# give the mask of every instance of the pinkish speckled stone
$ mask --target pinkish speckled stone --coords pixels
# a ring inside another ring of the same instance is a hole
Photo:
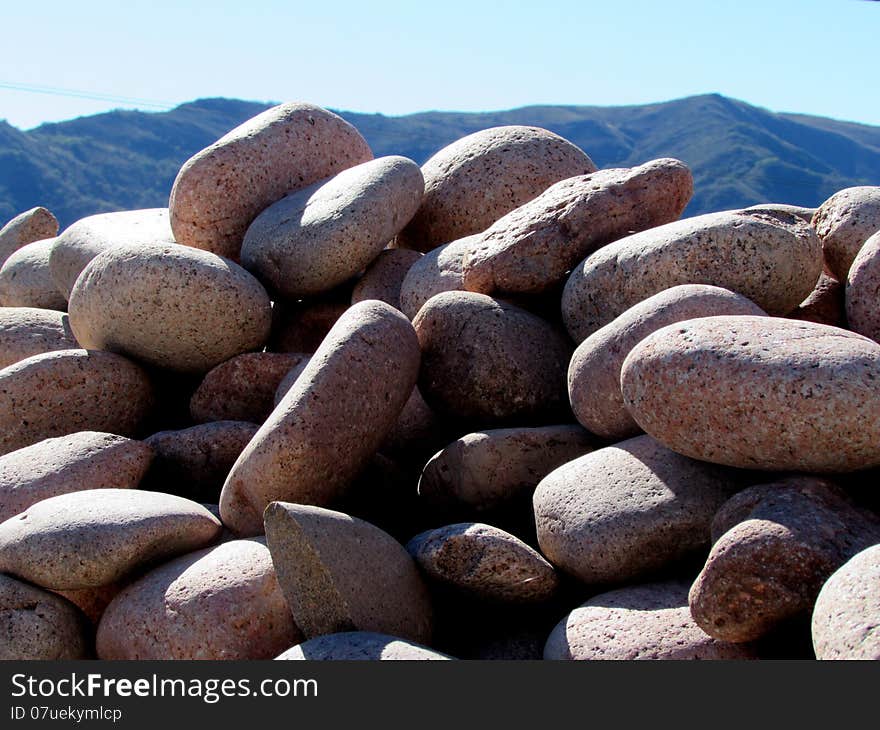
[[[845,281],[853,261],[867,239],[880,229],[880,186],[860,186],[840,190],[821,204],[813,218],[812,224],[822,242],[825,259],[831,271],[839,281]]]
[[[24,307],[0,307],[0,369],[31,356],[59,350],[75,349],[79,347],[70,327],[68,315],[58,310]]]
[[[66,299],[57,289],[52,279],[49,267],[49,258],[55,239],[51,238],[27,244],[18,249],[10,255],[0,269],[0,306],[13,307],[28,307],[59,310],[66,310]]]
[[[846,313],[850,329],[874,340],[880,342],[880,229],[876,234],[872,235],[857,254],[847,276],[845,293]]]
[[[477,236],[470,236],[436,248],[426,254],[412,265],[401,284],[400,299],[400,308],[411,320],[415,318],[422,306],[432,297],[443,292],[464,290],[462,267],[463,259],[472,243],[477,240]]]
[[[354,288],[352,294],[351,304],[370,299],[379,299],[402,311],[401,300],[401,290],[403,282],[409,270],[423,255],[419,252],[407,249],[389,249],[381,252],[366,270]]]
[[[0,230],[0,266],[2,266],[6,259],[15,251],[27,244],[57,236],[59,228],[58,221],[50,211],[43,207],[35,207],[18,215],[3,226]]]

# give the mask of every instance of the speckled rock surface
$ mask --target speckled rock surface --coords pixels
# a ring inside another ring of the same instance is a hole
[[[739,488],[745,486],[744,475],[736,471],[693,460],[670,451],[648,436],[639,436],[593,452],[559,467],[540,482],[533,496],[538,541],[542,554],[555,566],[589,584],[627,581],[664,567],[709,545],[710,524],[717,509]]]
[[[839,281],[845,281],[853,261],[867,239],[880,229],[880,186],[860,186],[840,190],[821,204],[813,217],[812,224],[822,242],[825,259],[831,271]]]
[[[846,314],[845,293],[845,286],[831,275],[823,271],[814,289],[810,294],[788,317],[794,319],[832,326],[846,328],[848,327]]]
[[[480,512],[490,510],[535,487],[545,476],[558,467],[597,448],[601,442],[577,425],[560,425],[532,428],[517,428],[489,430],[468,434],[456,440],[434,455],[425,465],[418,484],[419,496],[431,504],[448,507],[461,506]]]
[[[505,603],[535,603],[549,600],[559,587],[559,579],[554,569],[540,554],[513,535],[490,525],[470,522],[448,525],[418,534],[407,543],[406,548],[427,580],[481,599]]]
[[[52,591],[68,600],[80,609],[91,623],[93,627],[97,626],[107,606],[126,584],[125,580],[119,582],[88,588]]]
[[[381,252],[369,266],[354,288],[352,294],[351,304],[370,299],[379,299],[402,311],[401,298],[401,288],[409,270],[423,256],[419,252],[407,249],[389,249]]]
[[[562,298],[562,311],[566,327],[574,340],[579,342],[639,302],[663,290],[679,284],[709,284],[729,289],[745,296],[771,315],[786,315],[797,307],[814,289],[823,267],[821,245],[814,230],[797,216],[780,212],[761,212],[727,211],[693,217],[628,236],[600,249],[575,268],[567,281]]]
[[[595,596],[563,618],[550,635],[544,648],[544,658],[550,660],[730,660],[757,658],[749,645],[730,643],[713,639],[693,622],[688,605],[688,583],[675,581],[626,587]]]
[[[145,372],[129,360],[111,352],[78,350],[65,350],[32,356],[0,370],[0,455],[28,446],[44,439],[85,430],[103,431],[128,436],[134,436],[154,405],[152,387]]]
[[[51,276],[49,266],[49,255],[56,239],[50,238],[26,244],[10,255],[0,269],[0,306],[9,307],[28,307],[59,310],[66,310],[66,300],[57,290]]]
[[[632,348],[648,335],[660,328],[687,319],[720,315],[745,315],[762,316],[764,312],[744,296],[718,287],[694,284],[677,286],[663,291],[637,304],[591,335],[576,348],[568,369],[568,395],[575,417],[585,428],[601,437],[618,440],[638,434],[640,429],[625,407],[620,387],[620,376],[623,363]]]
[[[57,236],[59,228],[58,222],[54,215],[47,209],[43,207],[35,207],[18,215],[4,225],[0,232],[0,267],[11,254],[23,246],[33,242],[50,238]]]
[[[97,630],[97,651],[99,659],[114,660],[154,659],[205,660],[244,660],[273,659],[281,650],[303,639],[278,584],[265,540],[258,538],[232,541],[179,557],[151,571],[123,590],[107,608]]]
[[[153,208],[100,214],[85,217],[73,223],[58,236],[52,249],[49,262],[51,276],[57,288],[67,300],[77,278],[91,260],[109,248],[120,245],[168,244],[174,242],[167,208]]]
[[[566,407],[565,371],[571,355],[570,344],[550,324],[525,310],[481,294],[466,292],[445,292],[434,297],[422,308],[413,322],[422,352],[422,365],[419,377],[419,388],[428,405],[439,414],[482,425],[499,425],[520,419],[558,419]]]
[[[287,372],[280,381],[273,397],[273,408],[278,406],[278,405],[308,365],[311,359],[311,355],[307,355],[301,359],[299,363],[289,370]]]
[[[316,637],[293,647],[276,657],[277,660],[313,660],[320,661],[335,660],[346,661],[359,660],[363,661],[412,660],[450,660],[454,658],[429,648],[404,639],[377,633],[359,631],[335,633]]]
[[[373,156],[367,143],[356,129],[340,117],[316,105],[293,102],[274,107],[247,121],[192,157],[183,165],[174,182],[169,203],[171,224],[176,240],[182,244],[207,250],[237,260],[245,232],[252,221],[263,210],[286,195],[355,165],[370,160]]]
[[[570,270],[586,256],[606,244],[630,234],[677,220],[693,194],[693,181],[689,168],[678,160],[665,157],[637,167],[602,170],[592,174],[568,178],[551,186],[537,198],[510,212],[478,236],[465,253],[462,263],[463,287],[467,290],[490,294],[500,291],[526,293],[541,292],[562,281]]]
[[[691,588],[689,601],[693,618],[704,631],[719,639],[739,642],[757,639],[785,620],[811,610],[822,585],[835,570],[858,552],[880,541],[880,519],[871,513],[855,508],[841,491],[825,480],[809,477],[795,477],[779,482],[754,486],[737,494],[720,509],[712,524],[714,544],[703,569]]]
[[[234,357],[220,364],[207,373],[190,400],[190,413],[194,421],[201,423],[228,420],[262,423],[274,409],[274,396],[279,384],[289,371],[309,357],[303,353],[261,353],[245,353]]]
[[[53,496],[86,489],[113,488],[137,488],[153,459],[153,450],[146,443],[107,433],[83,431],[68,435],[44,440],[0,457],[0,522],[24,511],[35,503]]]
[[[846,278],[845,295],[846,314],[850,329],[876,341],[880,341],[880,229],[869,238],[856,256]]]
[[[154,450],[156,456],[145,479],[145,487],[174,493],[201,502],[217,502],[225,480],[238,457],[256,433],[259,426],[253,423],[229,420],[200,424],[186,429],[160,432],[147,437],[144,442]]]
[[[812,637],[816,658],[824,660],[845,659],[880,660],[880,625],[877,620],[880,613],[880,545],[876,545],[858,553],[832,574],[819,593],[812,615]]]
[[[817,472],[852,471],[880,464],[880,421],[875,417],[880,403],[880,345],[855,333],[814,323],[767,317],[714,317],[681,322],[658,330],[642,341],[626,356],[620,382],[626,407],[643,430],[680,453],[708,461],[747,468]]]
[[[0,642],[0,661],[21,660],[69,660],[90,658],[91,652],[88,623],[84,615],[71,603],[62,597],[6,575],[0,574]]]
[[[120,580],[134,570],[208,545],[219,536],[222,524],[203,507],[189,500],[163,493],[124,489],[95,489],[64,494],[41,501],[20,514],[0,524],[0,570],[52,589],[74,589],[100,586]]]
[[[271,500],[293,500],[307,504],[330,504],[339,497],[377,449],[396,422],[414,386],[419,367],[418,341],[410,323],[399,311],[382,302],[372,300],[352,306],[334,326],[293,386],[262,426],[234,466],[223,488],[220,505],[224,523],[239,534],[259,534],[262,530],[262,513]]]
[[[275,302],[273,307],[272,328],[267,350],[272,352],[293,353],[314,353],[335,323],[350,308],[351,286],[345,285],[323,295],[296,302]]]
[[[379,158],[347,169],[330,178],[288,195],[261,212],[250,225],[245,235],[241,251],[242,264],[259,278],[278,298],[295,299],[328,291],[343,283],[368,266],[413,215],[421,202],[424,185],[420,169],[414,162],[404,157],[392,156]]]
[[[502,126],[482,130],[466,136],[441,149],[422,166],[425,182],[425,199],[417,214],[399,238],[398,245],[426,252],[440,245],[484,230],[504,215],[539,195],[551,185],[566,178],[591,173],[598,168],[583,151],[563,138],[542,128],[522,126]]]
[[[420,466],[437,449],[433,447],[441,445],[442,441],[438,444],[438,439],[442,439],[442,425],[433,410],[428,406],[417,387],[415,387],[403,408],[394,426],[388,433],[379,447],[379,451],[390,456],[418,461]]]
[[[421,643],[430,642],[432,627],[432,610],[427,590],[412,559],[403,547],[386,533],[369,523],[339,512],[318,507],[273,501],[265,511],[266,539],[281,587],[299,626],[306,638],[346,631],[366,631],[389,634]]]
[[[31,356],[59,350],[74,349],[79,347],[70,327],[68,314],[56,310],[26,307],[0,307],[0,369]]]
[[[155,366],[175,371],[195,373],[205,372],[240,353],[262,348],[269,335],[271,323],[271,305],[267,294],[258,281],[238,265],[211,253],[173,244],[143,244],[138,246],[120,246],[109,249],[91,261],[78,279],[71,294],[69,308],[71,325],[78,340],[84,347],[116,351]]]
[[[414,319],[423,305],[434,295],[449,291],[464,291],[462,264],[464,257],[472,244],[479,238],[474,235],[441,246],[429,252],[411,266],[401,285],[400,300],[400,308],[409,319]]]
[[[762,203],[743,209],[748,212],[760,212],[765,211],[773,213],[783,213],[795,215],[806,223],[811,223],[817,209],[806,207],[780,203]]]

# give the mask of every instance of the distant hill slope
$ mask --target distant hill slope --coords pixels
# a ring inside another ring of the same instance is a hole
[[[600,167],[628,166],[666,155],[684,160],[693,170],[697,187],[686,216],[769,201],[815,206],[840,188],[856,185],[880,185],[880,128],[796,114],[778,114],[717,95],[705,95],[650,105],[619,107],[537,106],[492,113],[429,112],[399,117],[339,112],[363,133],[377,155],[402,154],[422,163],[437,150],[461,136],[493,125],[532,124],[555,131],[584,149]],[[0,121],[0,218],[4,221],[34,205],[45,205],[57,215],[63,227],[81,217],[98,212],[166,205],[172,182],[183,161],[270,104],[224,99],[203,99],[160,113],[117,111],[43,126],[24,132]]]

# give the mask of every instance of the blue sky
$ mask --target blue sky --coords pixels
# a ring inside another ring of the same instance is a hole
[[[152,106],[24,92],[3,85],[50,87],[173,105],[199,97],[222,96],[264,101],[304,100],[337,109],[398,114],[429,110],[494,110],[534,104],[609,105],[646,103],[714,91],[775,110],[809,113],[880,125],[879,60],[880,3],[857,0],[630,0],[519,2],[431,2],[270,1],[196,3],[136,0],[107,2],[41,0],[3,4],[4,39],[0,47],[0,117],[21,128],[119,107],[156,109]]]

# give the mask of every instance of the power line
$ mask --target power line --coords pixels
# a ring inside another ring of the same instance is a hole
[[[126,97],[85,91],[65,88],[44,86],[16,82],[0,81],[0,89],[69,97],[108,102],[145,107],[150,107],[165,110],[169,110],[178,105],[172,103],[132,97]]]

